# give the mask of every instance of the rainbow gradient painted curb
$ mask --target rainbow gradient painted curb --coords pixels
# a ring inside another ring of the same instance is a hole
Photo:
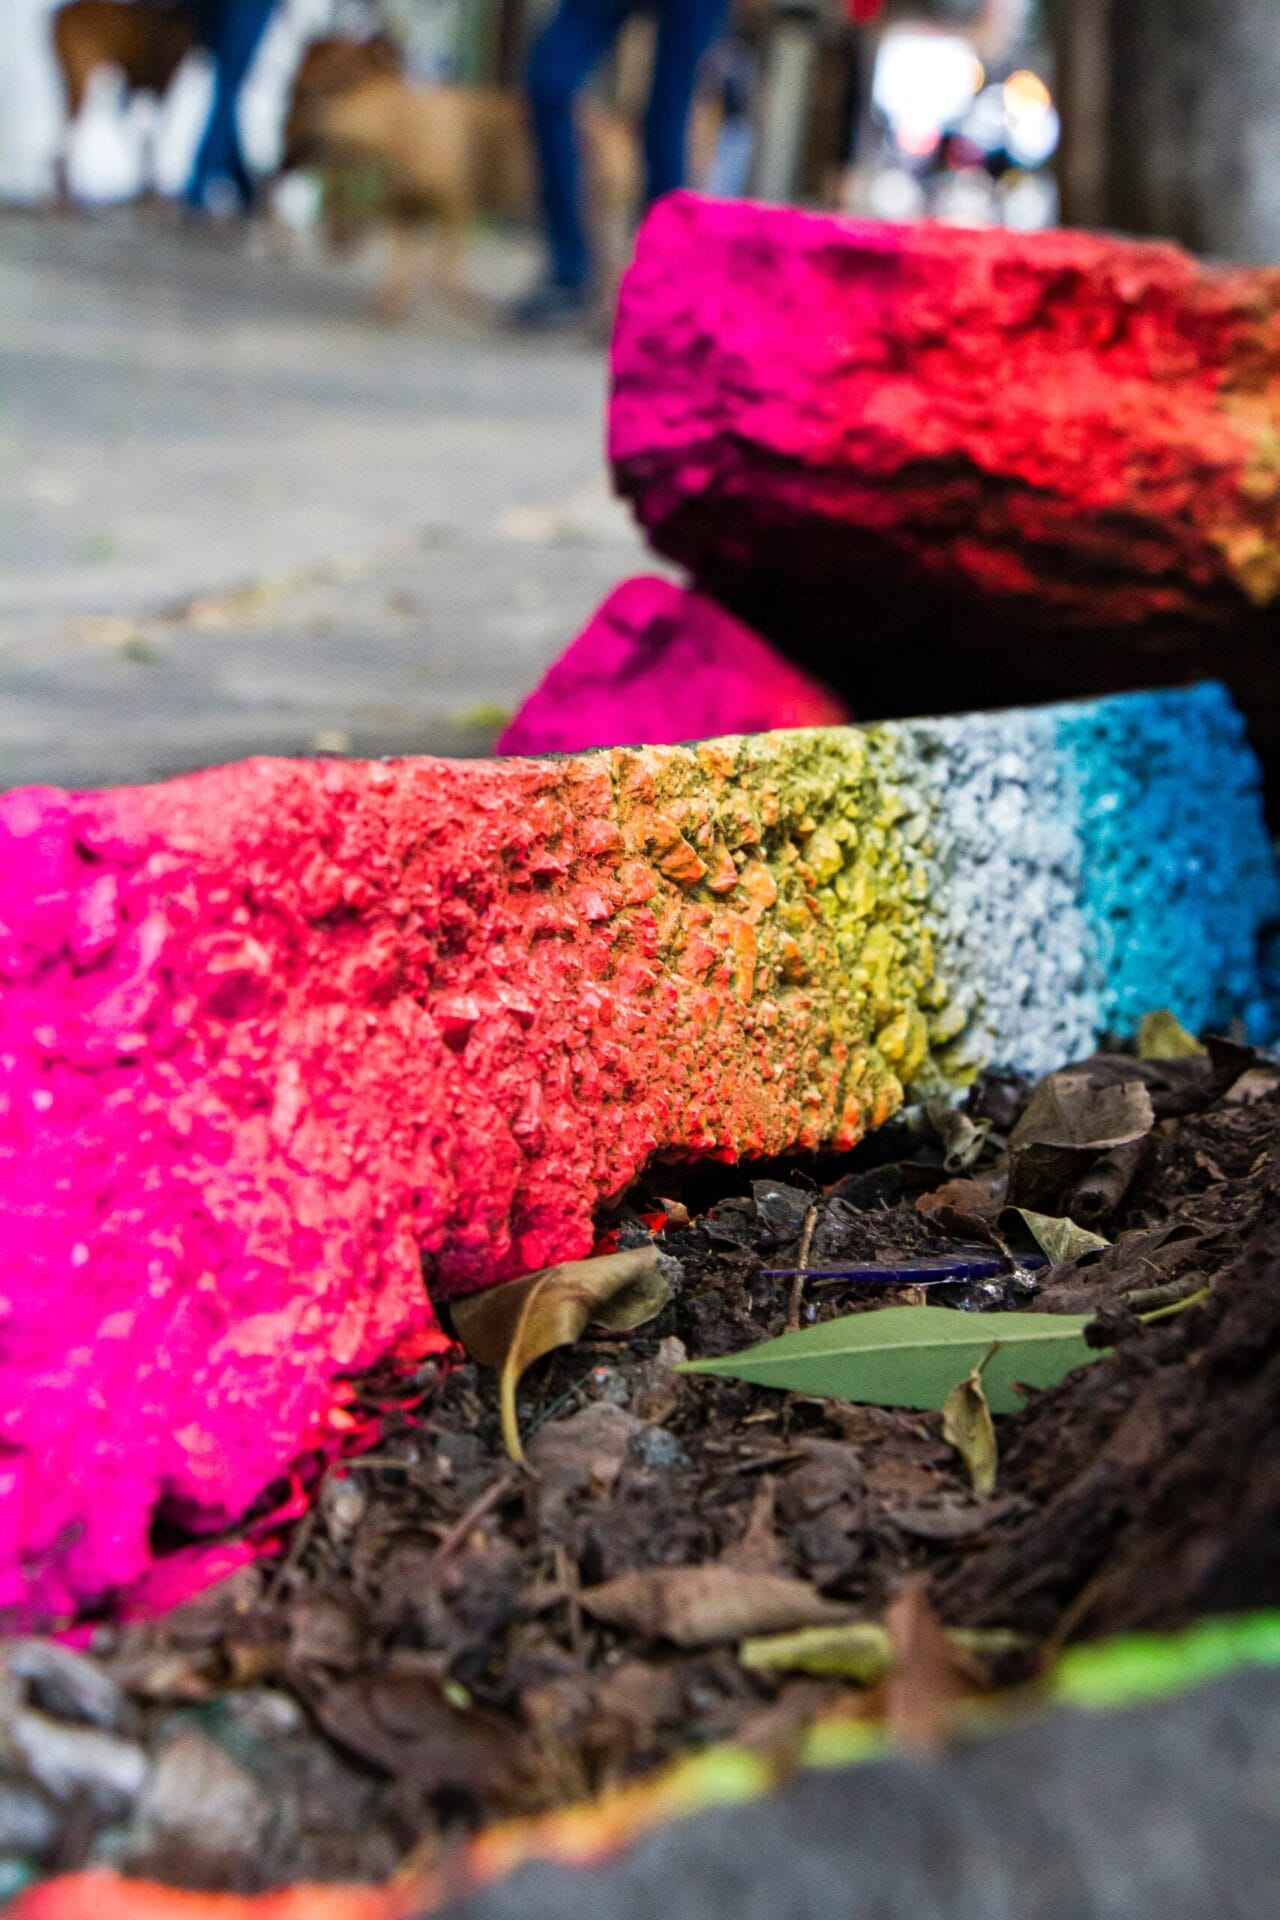
[[[1048,1069],[1162,1004],[1195,1029],[1243,1018],[1257,1036],[1268,1027],[1258,943],[1280,902],[1251,756],[1227,696],[1208,687],[1062,708],[734,739],[544,761],[250,762],[149,787],[81,796],[30,788],[0,798],[0,1226],[5,1333],[0,1369],[0,1606],[11,1620],[68,1617],[143,1573],[157,1517],[196,1531],[234,1521],[290,1462],[327,1435],[336,1379],[433,1323],[431,1301],[588,1251],[595,1212],[661,1154],[733,1157],[851,1145],[915,1091],[960,1088],[984,1065]]]

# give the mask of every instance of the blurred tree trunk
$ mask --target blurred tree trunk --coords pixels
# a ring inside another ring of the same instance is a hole
[[[1243,260],[1280,260],[1280,19],[1273,0],[1054,0],[1053,8],[1064,116],[1064,145],[1061,164],[1064,216],[1069,222],[1173,238],[1198,251]]]

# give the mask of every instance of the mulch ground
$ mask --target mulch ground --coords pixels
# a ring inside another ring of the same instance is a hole
[[[0,1850],[47,1871],[99,1861],[184,1884],[250,1890],[298,1878],[379,1877],[482,1823],[568,1803],[714,1741],[782,1741],[849,1692],[841,1682],[747,1670],[734,1629],[693,1648],[594,1621],[582,1592],[635,1571],[716,1564],[790,1577],[874,1620],[908,1574],[925,1575],[937,1612],[952,1625],[1015,1628],[1029,1644],[993,1668],[994,1681],[1016,1680],[1058,1643],[1136,1626],[1171,1627],[1211,1611],[1280,1602],[1280,1256],[1280,1070],[1223,1041],[1205,1055],[1152,1064],[1112,1053],[1090,1064],[1085,1096],[1143,1085],[1153,1123],[1123,1152],[1043,1154],[1013,1169],[1044,1213],[1072,1205],[1112,1246],[1039,1272],[1010,1257],[1003,1273],[929,1288],[826,1275],[794,1284],[767,1271],[798,1265],[846,1269],[985,1255],[1010,1245],[1008,1139],[1032,1089],[1007,1078],[974,1089],[961,1127],[940,1113],[897,1124],[837,1165],[659,1171],[611,1226],[623,1247],[656,1233],[682,1274],[662,1317],[631,1336],[592,1335],[527,1374],[519,1405],[533,1476],[512,1467],[502,1451],[493,1376],[458,1356],[387,1368],[356,1383],[355,1407],[381,1422],[374,1451],[324,1469],[312,1506],[279,1556],[263,1558],[155,1624],[99,1629],[78,1681],[30,1654],[22,1684],[49,1722],[95,1722],[114,1747],[147,1751],[150,1779],[50,1797],[21,1754],[0,1751]],[[995,1494],[979,1499],[936,1414],[879,1410],[674,1372],[680,1359],[727,1354],[811,1320],[923,1297],[967,1311],[1023,1306],[1095,1313],[1102,1357],[997,1423],[1001,1459]]]

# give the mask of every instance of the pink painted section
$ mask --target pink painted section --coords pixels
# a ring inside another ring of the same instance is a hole
[[[339,1375],[394,1349],[413,1352],[434,1322],[426,1287],[463,1291],[590,1251],[593,1209],[628,1185],[655,1151],[774,1152],[827,1122],[807,1104],[822,997],[792,992],[782,1012],[746,1003],[728,961],[711,975],[663,970],[661,914],[684,912],[683,895],[625,852],[608,760],[560,762],[245,763],[147,788],[86,795],[31,789],[0,796],[0,1547],[0,1620],[57,1622],[134,1584],[151,1564],[149,1530],[157,1515],[201,1533],[235,1520],[304,1451],[332,1446],[348,1422]],[[643,845],[654,778],[639,761],[627,785]]]
[[[1050,621],[1129,626],[1179,615],[1216,618],[1248,588],[1274,597],[1274,491],[1263,472],[1280,390],[1280,270],[1210,271],[1177,249],[1070,232],[1030,235],[882,225],[682,194],[661,201],[647,219],[622,290],[613,350],[610,450],[617,482],[655,544],[706,583],[730,582],[748,606],[758,585],[784,642],[788,589],[807,591],[820,572],[847,623],[849,660],[902,593],[921,604],[939,583]]]
[[[851,716],[840,700],[707,596],[651,575],[629,580],[613,592],[524,703],[498,743],[499,753],[534,754],[630,744],[664,744],[789,728],[843,723]]]

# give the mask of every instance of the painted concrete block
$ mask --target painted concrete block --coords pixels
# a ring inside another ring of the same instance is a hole
[[[685,195],[664,199],[647,220],[622,291],[613,351],[610,446],[616,481],[657,550],[688,568],[696,582],[851,699],[862,717],[976,704],[996,685],[1010,704],[1211,676],[1229,679],[1280,764],[1280,269],[1206,267],[1175,248],[1072,232],[1029,235],[881,225]]]
[[[541,754],[638,743],[668,744],[723,735],[838,724],[850,719],[844,703],[706,596],[654,575],[626,581],[610,595],[529,696],[496,745],[502,754]]]
[[[1250,755],[1227,696],[1209,688],[1071,707],[623,750],[552,761],[250,762],[145,788],[81,795],[27,788],[0,799],[0,1226],[5,1337],[0,1364],[0,1603],[14,1618],[72,1613],[145,1569],[155,1519],[208,1528],[237,1516],[290,1461],[325,1434],[335,1379],[432,1321],[431,1301],[588,1251],[594,1211],[659,1155],[750,1156],[853,1143],[915,1090],[958,1088],[985,1063],[1042,1069],[1089,1049],[1098,1033],[1166,1003],[1191,1027],[1264,1019],[1257,941],[1279,898]]]

